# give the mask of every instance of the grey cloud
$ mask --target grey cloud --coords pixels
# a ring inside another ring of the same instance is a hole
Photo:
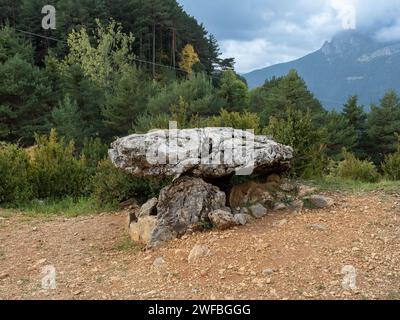
[[[250,0],[179,0],[185,10],[205,24],[206,28],[218,38],[225,56],[232,55],[236,57],[238,70],[243,72],[296,58],[319,48],[326,41],[343,28],[343,12],[350,3],[355,7],[357,28],[368,32],[383,41],[400,39],[400,0],[383,0],[379,2],[375,0]]]

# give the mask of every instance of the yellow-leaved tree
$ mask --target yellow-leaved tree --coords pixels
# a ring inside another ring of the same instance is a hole
[[[193,65],[194,65],[199,62],[200,62],[198,55],[191,44],[187,44],[183,49],[181,55],[181,60],[179,63],[179,67],[184,70],[189,74],[192,74],[193,70]]]
[[[130,33],[128,34],[122,33],[122,25],[112,20],[107,27],[103,26],[97,18],[97,28],[94,34],[93,41],[89,36],[86,29],[84,27],[77,31],[73,30],[68,36],[69,53],[64,62],[65,65],[71,65],[76,64],[80,66],[86,76],[88,77],[101,87],[105,87],[111,78],[113,73],[119,72],[131,64],[134,57],[130,50],[135,37]]]

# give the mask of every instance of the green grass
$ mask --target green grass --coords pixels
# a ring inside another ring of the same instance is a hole
[[[387,299],[390,300],[396,300],[396,301],[400,300],[400,292],[398,291],[391,291],[393,292],[389,292],[387,296]]]
[[[70,217],[75,217],[81,215],[95,214],[97,213],[114,211],[119,208],[113,205],[105,206],[101,206],[92,198],[81,198],[75,199],[67,196],[66,198],[58,200],[34,200],[27,203],[6,207],[2,214],[3,216],[12,214],[14,212],[21,212],[30,216],[45,215],[43,216],[60,215]]]
[[[144,247],[143,245],[139,244],[133,242],[128,234],[124,234],[124,235],[119,241],[116,245],[115,248],[117,251],[129,251],[135,253],[137,253],[141,251]]]
[[[400,193],[400,181],[392,181],[382,180],[376,183],[369,183],[357,181],[330,177],[326,177],[318,180],[312,180],[302,181],[306,184],[318,188],[318,191],[323,192],[366,192],[379,190],[384,191],[388,193]]]

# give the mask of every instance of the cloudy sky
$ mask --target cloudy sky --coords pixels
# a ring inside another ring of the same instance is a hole
[[[237,58],[236,68],[238,72],[246,72],[274,64],[295,59],[320,48],[326,40],[330,40],[333,35],[343,29],[357,29],[369,33],[381,41],[400,39],[400,0],[278,0],[178,0],[187,12],[205,25],[207,30],[218,38],[224,56]]]

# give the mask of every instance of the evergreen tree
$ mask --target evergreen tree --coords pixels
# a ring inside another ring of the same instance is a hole
[[[57,131],[60,136],[64,137],[68,141],[75,140],[73,141],[78,141],[82,140],[84,127],[84,123],[80,114],[76,101],[72,100],[67,94],[64,99],[59,106],[55,108],[52,112],[52,122],[53,126]]]
[[[50,110],[51,92],[49,82],[44,72],[38,68],[32,65],[33,59],[33,54],[32,47],[12,30],[8,26],[0,30],[0,136],[0,140],[15,142],[19,140],[24,144],[30,144],[33,140],[34,132],[44,132],[47,128],[46,124]]]
[[[46,73],[51,80],[52,98],[58,99],[58,103],[63,100],[67,96],[77,105],[79,113],[82,135],[75,140],[78,146],[82,146],[83,141],[85,137],[99,137],[107,141],[111,138],[110,133],[105,129],[101,112],[104,101],[105,92],[100,88],[91,80],[85,76],[79,65],[64,66],[59,62],[49,58],[46,64]],[[54,107],[57,103],[53,103]]]
[[[129,66],[124,70],[119,77],[113,80],[109,90],[107,90],[105,98],[105,104],[102,113],[105,120],[105,124],[110,130],[112,136],[120,136],[128,134],[139,115],[144,113],[150,96],[154,94],[155,88],[152,82],[148,80],[146,75],[140,70],[134,66]]]
[[[358,142],[358,138],[357,133],[354,128],[350,123],[348,119],[343,115],[335,111],[331,111],[326,113],[321,120],[321,126],[324,130],[325,136],[326,151],[328,156],[333,159],[337,161],[342,159],[342,152],[343,148],[349,150],[353,150]]]
[[[194,115],[198,115],[204,117],[218,114],[221,108],[225,108],[224,100],[218,97],[214,88],[208,76],[201,73],[199,74],[193,74],[187,78],[180,81],[176,81],[161,88],[155,95],[150,98],[147,109],[148,113],[153,114],[161,113],[168,114],[170,113],[171,106],[180,104],[178,103],[181,96],[188,104],[187,116],[189,119]]]
[[[367,116],[364,111],[364,107],[358,105],[358,96],[351,96],[346,103],[343,108],[342,114],[348,121],[350,126],[354,129],[356,136],[356,142],[353,147],[347,146],[347,150],[353,152],[359,158],[366,158],[365,149],[364,151],[365,146],[366,134],[366,122]]]
[[[9,26],[4,26],[0,31],[0,63],[5,63],[9,59],[17,55],[23,60],[29,63],[33,64],[33,49],[31,44],[20,36]]]
[[[79,30],[84,26],[90,36],[97,27],[96,18],[103,24],[110,18],[121,23],[126,33],[132,33],[137,40],[132,47],[135,54],[139,59],[163,64],[174,67],[178,66],[179,54],[188,43],[192,44],[200,60],[197,71],[204,71],[211,75],[220,54],[215,38],[211,37],[202,25],[197,20],[186,13],[176,0],[55,0],[50,3],[57,8],[57,30],[42,30],[40,21],[43,17],[41,9],[44,5],[49,4],[47,0],[3,0],[0,4],[0,24],[8,21],[11,25],[27,31],[54,37],[63,41],[67,41],[67,35],[74,30]],[[63,43],[37,37],[31,37],[35,51],[35,62],[39,64],[43,63],[44,58],[50,49],[54,49],[56,53],[62,57],[68,53],[67,46]],[[142,68],[146,68],[159,74],[165,71],[164,68],[145,63],[139,62]]]
[[[295,70],[291,70],[287,76],[277,78],[273,78],[265,83],[263,87],[253,90],[250,95],[250,111],[255,112],[260,114],[261,121],[262,125],[267,125],[270,117],[273,116],[279,118],[287,118],[285,111],[287,106],[291,106],[296,110],[303,112],[310,111],[312,115],[321,113],[324,111],[320,103],[308,89],[304,81]]]
[[[397,140],[395,133],[400,134],[400,98],[394,90],[389,90],[381,100],[380,106],[371,105],[371,111],[368,117],[367,127],[368,143],[368,153],[377,164],[382,162],[385,156],[395,152]]]
[[[356,130],[360,130],[361,131],[365,129],[365,125],[366,115],[363,106],[359,106],[358,103],[358,98],[356,95],[354,96],[349,97],[348,101],[344,104],[343,110],[343,114],[349,122],[349,124],[353,126]]]
[[[228,111],[242,111],[247,109],[249,96],[248,95],[248,89],[245,83],[239,79],[237,77],[233,71],[229,70],[223,72],[221,78],[220,83],[220,87],[217,94],[218,94],[220,98],[225,99]]]
[[[324,134],[323,130],[315,125],[310,111],[304,112],[297,110],[292,106],[285,109],[286,117],[280,119],[275,117],[271,117],[269,125],[264,131],[264,134],[270,135],[280,143],[291,146],[294,150],[294,159],[292,165],[291,171],[294,176],[301,176],[306,178],[318,176],[322,176],[326,163],[324,139]]]

